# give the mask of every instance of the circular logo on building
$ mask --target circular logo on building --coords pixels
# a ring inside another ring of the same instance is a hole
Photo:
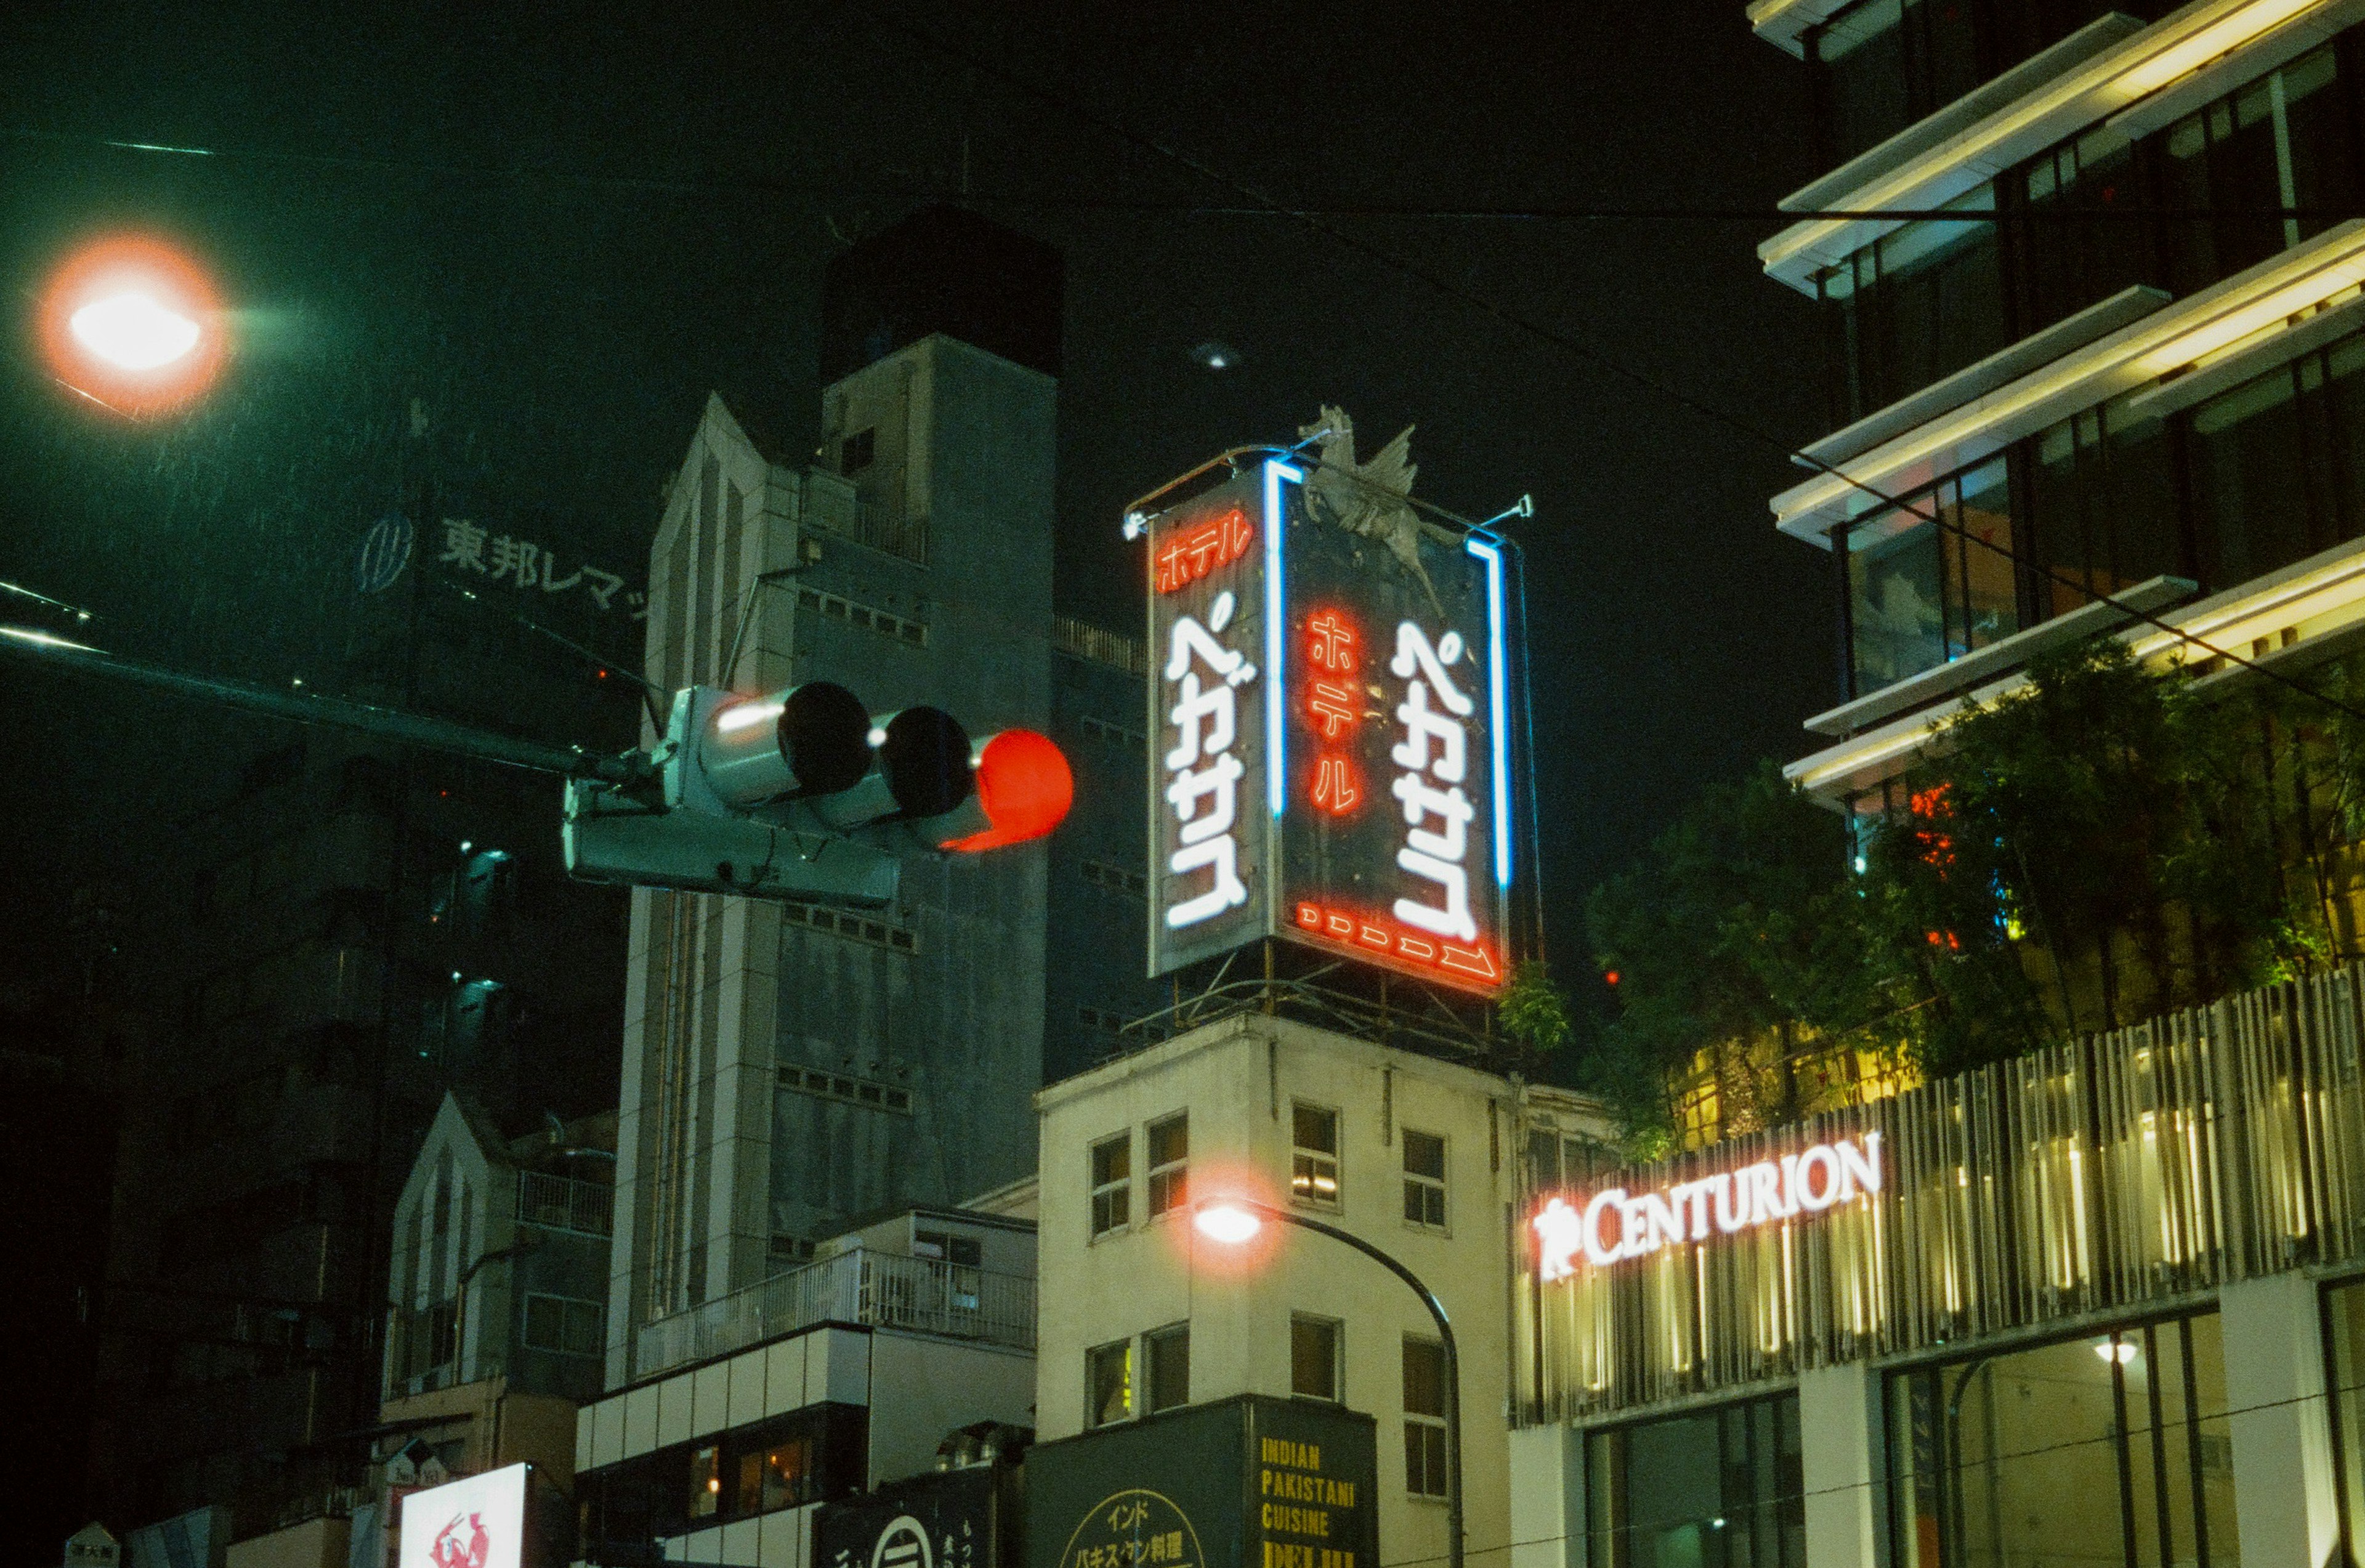
[[[1180,1507],[1164,1495],[1144,1488],[1131,1488],[1110,1495],[1095,1505],[1071,1534],[1060,1558],[1059,1568],[1204,1568],[1205,1562],[1194,1526]]]
[[[911,1515],[901,1515],[890,1521],[881,1531],[871,1553],[870,1568],[934,1568],[932,1549],[925,1527]]]
[[[386,515],[372,525],[362,543],[355,567],[356,587],[364,596],[380,592],[398,579],[409,562],[414,543],[414,528],[409,518],[398,513]]]

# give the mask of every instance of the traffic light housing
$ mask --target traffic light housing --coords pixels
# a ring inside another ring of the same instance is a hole
[[[1054,743],[1032,731],[1004,730],[975,743],[953,715],[928,706],[874,715],[846,689],[830,682],[811,682],[761,698],[698,686],[677,692],[652,781],[638,786],[577,778],[568,784],[564,837],[569,871],[580,879],[871,907],[893,902],[902,855],[918,847],[970,854],[1028,841],[1056,828],[1072,801],[1072,775]]]

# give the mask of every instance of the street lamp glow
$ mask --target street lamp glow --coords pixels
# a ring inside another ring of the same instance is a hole
[[[106,297],[78,308],[69,319],[73,337],[97,357],[126,370],[143,371],[157,369],[181,360],[196,348],[201,334],[198,323],[162,305],[151,294],[135,289]]]
[[[1222,1245],[1238,1245],[1251,1239],[1261,1227],[1262,1223],[1259,1216],[1248,1209],[1235,1204],[1217,1203],[1200,1207],[1194,1218],[1194,1225],[1201,1234]]]
[[[41,290],[37,329],[48,372],[60,386],[118,414],[140,419],[190,404],[211,386],[225,363],[229,344],[225,313],[207,273],[184,250],[157,239],[130,233],[91,241],[62,260]]]

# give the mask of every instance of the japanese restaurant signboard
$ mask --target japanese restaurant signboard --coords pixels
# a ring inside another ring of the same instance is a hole
[[[1508,977],[1504,928],[1513,856],[1502,542],[1486,533],[1452,532],[1418,519],[1400,492],[1371,477],[1389,454],[1357,471],[1350,445],[1340,461],[1268,462],[1149,520],[1152,816],[1149,970],[1155,976],[1273,935],[1449,986],[1492,995]],[[1401,439],[1388,449],[1409,486]]]
[[[1311,1402],[1242,1395],[1037,1446],[1027,1452],[1026,1568],[1378,1568],[1376,1459],[1373,1417]]]

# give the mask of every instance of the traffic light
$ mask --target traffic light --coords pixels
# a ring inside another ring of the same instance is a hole
[[[1065,758],[1047,737],[1024,730],[1003,731],[975,744],[953,715],[928,706],[874,715],[846,687],[812,682],[760,698],[697,686],[677,692],[652,780],[640,784],[578,778],[568,783],[564,838],[569,871],[580,879],[872,907],[894,902],[901,853],[919,846],[958,853],[979,852],[1044,836],[1066,816],[1074,786]]]

